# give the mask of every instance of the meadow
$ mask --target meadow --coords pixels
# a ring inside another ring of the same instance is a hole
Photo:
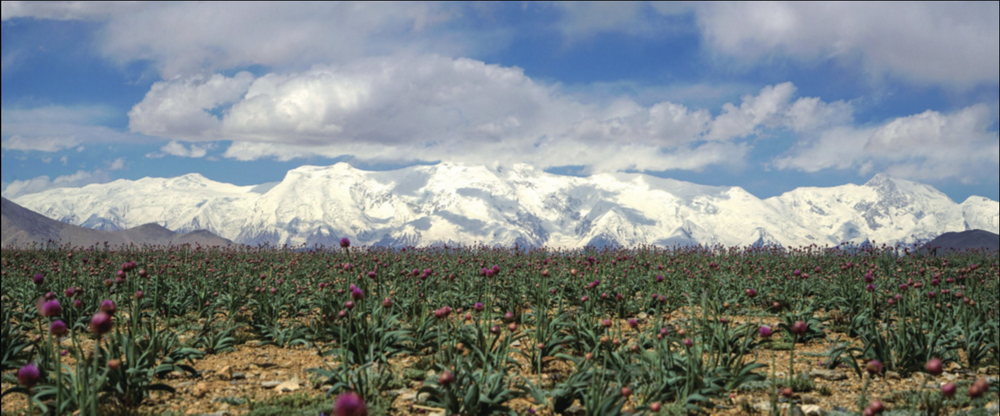
[[[191,247],[72,248],[2,251],[2,415],[50,414],[379,415],[437,414],[610,415],[760,414],[893,415],[996,414],[1000,295],[997,253],[967,252],[930,256],[893,247],[773,248],[644,248],[609,250],[502,249],[485,247],[392,249],[352,247],[346,239],[339,248],[309,250],[263,247],[215,248]]]

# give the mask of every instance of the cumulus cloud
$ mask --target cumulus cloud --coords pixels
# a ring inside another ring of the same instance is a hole
[[[976,105],[948,114],[932,111],[892,120],[878,126],[866,128],[843,126],[832,128],[812,140],[805,141],[787,154],[776,159],[773,164],[776,168],[809,172],[817,172],[826,169],[855,170],[861,174],[868,174],[874,171],[884,171],[899,177],[920,180],[956,180],[969,183],[996,177],[1000,163],[1000,144],[997,131],[991,131],[997,120],[995,112],[985,105]]]
[[[786,128],[805,132],[850,118],[850,106],[841,102],[829,104],[815,98],[795,98],[795,87],[789,83],[765,87],[757,94],[744,96],[740,105],[726,104],[716,118],[710,111],[664,101],[645,106],[625,97],[589,104],[563,92],[558,86],[535,82],[519,68],[490,65],[474,60],[425,55],[412,57],[372,58],[342,65],[318,66],[304,72],[274,73],[254,78],[248,74],[181,77],[158,83],[129,114],[132,131],[173,140],[161,153],[190,157],[205,156],[197,147],[186,148],[181,142],[232,142],[223,157],[244,160],[275,158],[282,160],[314,156],[338,157],[347,155],[371,161],[460,161],[470,163],[533,163],[543,167],[585,165],[598,170],[696,170],[715,165],[737,166],[746,156],[749,146],[741,141],[764,130]]]
[[[188,158],[203,158],[207,155],[210,145],[199,146],[194,144],[187,146],[176,141],[171,141],[160,149],[160,152],[151,153],[146,155],[147,158],[161,158],[169,155],[172,156]]]
[[[105,2],[62,1],[39,2],[35,1],[4,1],[0,7],[0,13],[3,21],[16,18],[28,18],[58,20],[98,20],[105,19],[115,14],[139,8],[141,2],[127,1]]]
[[[51,153],[79,147],[83,144],[92,143],[133,142],[137,137],[100,125],[113,115],[112,110],[98,106],[74,108],[57,106],[26,109],[2,109],[2,141],[0,145],[4,150],[35,151]]]
[[[148,60],[156,63],[166,78],[208,70],[253,65],[289,68],[308,67],[318,62],[346,62],[363,56],[415,52],[450,53],[465,50],[463,38],[444,35],[432,30],[435,25],[450,19],[449,5],[439,3],[404,2],[387,7],[383,4],[343,2],[329,3],[179,3],[155,3],[126,14],[116,14],[107,22],[100,39],[100,48],[105,55],[118,61]]]
[[[13,181],[4,187],[2,193],[3,198],[14,199],[21,196],[42,192],[50,189],[63,188],[74,188],[97,183],[105,183],[112,180],[111,176],[106,170],[96,170],[92,172],[80,171],[74,174],[62,176],[52,179],[48,176],[42,176],[32,179],[23,181],[19,180]]]
[[[126,163],[125,158],[118,158],[111,161],[106,161],[105,164],[108,171],[118,171],[126,169]]]
[[[1000,6],[995,2],[938,2],[897,4],[876,2],[808,3],[786,2],[708,2],[695,6],[698,21],[711,49],[726,55],[753,60],[775,56],[787,56],[804,60],[839,59],[845,64],[861,63],[872,73],[888,73],[916,82],[966,87],[984,83],[994,85],[1000,82]]]

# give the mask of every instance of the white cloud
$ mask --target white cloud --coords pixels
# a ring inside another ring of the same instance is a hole
[[[151,60],[157,64],[166,78],[213,69],[258,65],[287,68],[304,68],[319,62],[346,62],[362,56],[401,53],[409,51],[448,53],[464,49],[465,38],[438,34],[432,27],[450,18],[449,4],[406,2],[389,5],[369,3],[337,2],[270,3],[266,2],[236,3],[200,3],[178,2],[174,3],[153,3],[127,14],[115,14],[109,20],[100,39],[100,47],[105,55],[120,61]]]
[[[997,177],[1000,166],[1000,143],[997,132],[990,130],[998,117],[987,105],[975,105],[950,114],[929,111],[916,115],[894,119],[879,126],[866,128],[843,126],[828,130],[813,140],[806,140],[786,155],[776,158],[773,164],[778,169],[818,172],[826,169],[855,170],[861,174],[867,174],[873,171],[884,171],[899,177],[917,180],[955,180],[969,183]]]
[[[126,163],[124,158],[118,158],[112,161],[106,161],[105,163],[108,171],[118,171],[126,169]]]
[[[2,193],[3,198],[14,199],[21,196],[42,192],[50,189],[63,188],[74,188],[96,183],[105,183],[112,180],[111,176],[107,171],[101,170],[97,170],[92,172],[80,171],[71,175],[60,176],[52,180],[47,176],[42,176],[32,179],[23,181],[15,180],[4,187]]]
[[[44,107],[29,109],[2,109],[2,141],[0,145],[4,150],[37,151],[50,153],[78,147],[83,144],[92,143],[126,142],[135,141],[136,136],[120,132],[100,125],[113,115],[113,110],[98,106],[76,108],[62,107]]]
[[[45,2],[31,1],[3,1],[0,7],[0,14],[3,21],[16,18],[28,18],[58,20],[99,20],[107,18],[114,14],[137,9],[142,2],[127,1],[105,2],[61,1],[49,1]]]
[[[219,75],[209,77],[197,76],[154,84],[141,103],[133,107],[129,113],[130,129],[152,135],[170,136],[180,138],[195,137],[204,132],[218,129],[219,119],[205,111],[216,110],[221,105],[231,103],[241,98],[253,80],[253,76],[245,71],[231,78]]]
[[[210,146],[205,146],[191,145],[188,147],[176,141],[171,141],[160,149],[160,152],[152,153],[147,155],[148,158],[160,158],[168,155],[172,156],[190,158],[201,158],[205,157]]]
[[[206,156],[197,146],[185,147],[181,142],[232,142],[223,156],[244,161],[271,157],[283,160],[314,156],[335,157],[349,155],[367,161],[463,161],[469,163],[533,163],[543,167],[583,164],[599,170],[637,169],[641,170],[700,169],[713,165],[739,166],[750,148],[740,140],[768,129],[786,128],[806,131],[850,119],[850,105],[843,103],[827,104],[815,98],[794,99],[795,87],[789,83],[765,87],[756,95],[745,96],[739,106],[727,104],[715,119],[707,109],[695,109],[671,102],[659,102],[646,106],[624,97],[591,104],[563,93],[559,87],[535,82],[520,69],[487,64],[474,60],[425,55],[405,58],[371,58],[344,65],[320,66],[301,72],[270,74],[255,78],[248,75],[176,78],[158,83],[130,113],[133,132],[159,136],[173,141],[151,157],[167,154],[189,157]]]
[[[754,60],[776,56],[787,56],[804,60],[820,60],[834,58],[849,66],[858,61],[874,74],[889,73],[916,82],[965,87],[983,83],[995,85],[1000,81],[1000,9],[997,2],[966,2],[914,3],[856,2],[819,3],[811,2],[709,2],[695,5],[698,20],[708,43],[714,50],[727,55]]]

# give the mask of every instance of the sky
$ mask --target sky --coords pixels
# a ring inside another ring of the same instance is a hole
[[[529,164],[552,173],[582,176],[606,172],[639,172],[709,185],[739,186],[764,199],[803,186],[861,185],[878,173],[934,185],[958,203],[974,195],[1000,200],[1000,2],[899,3],[601,2],[398,3],[2,2],[2,128],[2,195],[12,198],[49,189],[148,177],[172,177],[196,172],[216,181],[245,185],[280,181],[290,168],[346,162],[360,169],[379,170],[442,162],[494,166]]]

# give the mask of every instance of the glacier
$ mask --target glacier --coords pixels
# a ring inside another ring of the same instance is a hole
[[[773,198],[760,199],[741,188],[705,186],[642,174],[620,173],[575,177],[552,174],[530,166],[490,167],[444,163],[377,172],[359,170],[344,162],[329,167],[305,166],[290,170],[281,182],[254,186],[239,186],[212,181],[197,173],[174,178],[148,178],[49,190],[15,198],[14,202],[57,221],[105,230],[122,230],[153,222],[179,233],[203,230],[247,245],[335,246],[341,237],[350,237],[356,244],[385,246],[474,245],[571,248],[590,246],[692,245],[723,246],[777,245],[786,247],[835,246],[842,243],[911,244],[927,241],[944,233],[977,229],[1000,233],[1000,203],[974,196],[959,204],[931,186],[878,174],[866,184],[819,188],[799,188]]]

